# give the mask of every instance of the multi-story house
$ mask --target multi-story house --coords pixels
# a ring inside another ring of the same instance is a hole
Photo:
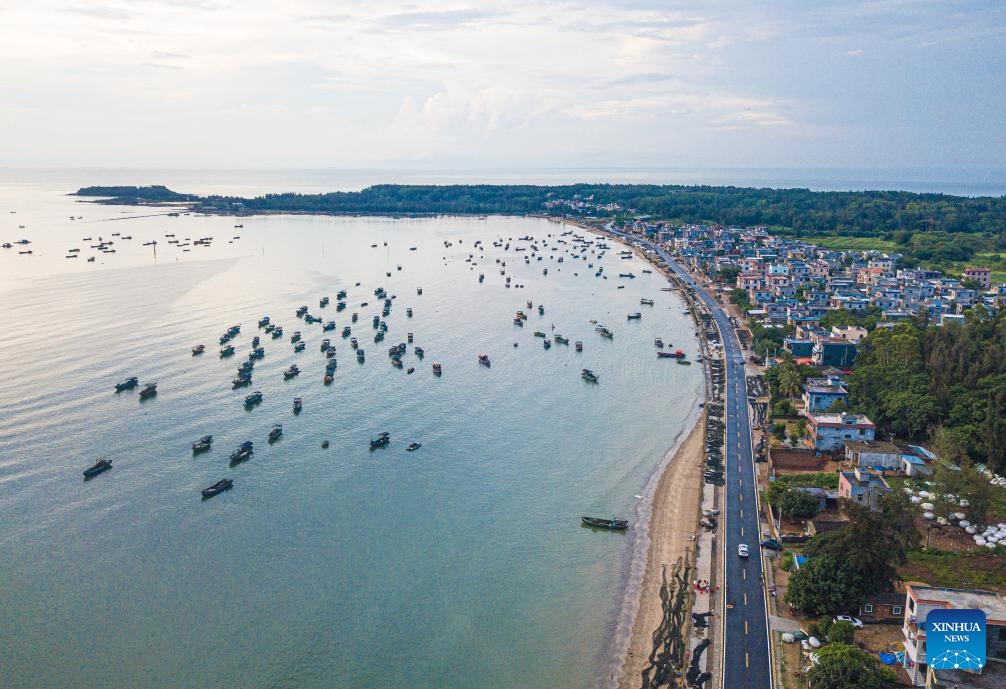
[[[847,413],[818,413],[804,412],[808,422],[807,426],[811,444],[816,450],[834,452],[842,449],[845,440],[868,440],[872,441],[875,437],[876,427],[870,419],[863,414]]]

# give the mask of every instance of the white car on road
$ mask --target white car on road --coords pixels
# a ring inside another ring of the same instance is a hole
[[[749,558],[749,552],[748,545],[743,543],[738,545],[738,553],[739,557],[744,558]]]

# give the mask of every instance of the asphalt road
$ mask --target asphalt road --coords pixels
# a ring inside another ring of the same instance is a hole
[[[762,581],[762,566],[754,471],[743,353],[734,328],[727,315],[714,299],[699,286],[693,278],[664,251],[655,245],[642,242],[657,253],[686,284],[690,285],[707,306],[718,324],[724,346],[726,390],[725,409],[725,524],[721,523],[719,538],[726,538],[724,571],[725,631],[723,665],[723,689],[771,689],[771,680],[766,609]],[[739,558],[737,546],[742,543],[748,544],[750,558]],[[639,238],[624,237],[632,242]]]

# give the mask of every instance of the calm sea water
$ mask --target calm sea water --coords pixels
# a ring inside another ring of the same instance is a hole
[[[579,526],[579,514],[634,514],[636,498],[664,451],[675,442],[702,389],[701,366],[678,366],[654,356],[655,335],[694,358],[697,344],[680,300],[639,262],[607,252],[604,281],[557,243],[561,225],[515,218],[364,219],[308,217],[147,217],[139,210],[81,204],[61,194],[108,175],[75,172],[11,179],[0,188],[0,240],[31,239],[32,256],[0,249],[0,617],[5,634],[0,649],[1,687],[586,687],[601,684],[633,534],[596,533]],[[254,373],[265,402],[250,412],[229,384],[263,313],[286,328],[283,340],[262,337],[267,354]],[[307,326],[293,315],[300,304],[342,326],[358,311],[354,333],[368,353],[365,365],[357,364],[347,341],[330,332],[340,362],[332,386],[322,385],[321,325]],[[525,252],[492,247],[492,240],[529,234],[550,242],[543,261],[524,265]],[[410,332],[426,351],[425,362],[407,355],[413,376],[391,367],[386,352]],[[378,285],[396,295],[386,342],[374,345],[371,316],[379,312]],[[135,392],[114,394],[112,384],[131,375],[160,384],[157,397],[141,404]],[[217,358],[217,336],[233,323],[243,324],[234,359]],[[582,354],[558,344],[545,351],[535,329],[585,342]],[[253,459],[231,470],[226,456],[244,439],[256,442]],[[214,238],[213,245],[184,251],[166,244],[164,235]],[[102,454],[113,458],[114,469],[84,484],[80,472]],[[202,503],[198,490],[224,477],[234,478],[234,490]],[[85,261],[97,236],[116,240],[117,253]],[[214,434],[213,451],[193,457],[188,446],[202,434]],[[367,440],[379,431],[391,432],[391,447],[371,453]],[[274,423],[283,423],[285,438],[270,447],[265,437]],[[597,336],[591,318],[615,329],[613,341]],[[299,328],[307,350],[295,355],[288,337]],[[348,289],[349,309],[336,314],[334,296]],[[579,379],[584,366],[601,375],[596,387]],[[516,308],[530,312],[525,329],[511,324]],[[304,373],[286,382],[281,372],[296,361]],[[481,350],[493,358],[489,370],[475,362]],[[294,396],[304,398],[303,414],[290,413]],[[545,306],[544,317],[526,308],[527,299]],[[206,177],[186,191],[213,190]],[[432,376],[430,362],[443,362],[443,378]],[[524,289],[506,288],[501,269]],[[189,353],[199,342],[208,346],[201,358]],[[423,442],[417,453],[404,452],[412,440]],[[327,294],[334,304],[319,310],[318,299]],[[81,248],[81,258],[65,259],[69,248]]]

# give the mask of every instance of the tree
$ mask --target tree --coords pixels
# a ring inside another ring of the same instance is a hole
[[[850,622],[841,620],[831,625],[827,638],[830,643],[854,644],[854,640],[855,626]]]
[[[779,508],[786,517],[790,519],[807,519],[812,518],[817,515],[820,510],[820,504],[818,498],[798,490],[791,489],[782,494],[779,500]]]
[[[862,577],[850,563],[841,561],[826,552],[811,556],[802,567],[791,575],[786,593],[786,602],[801,611],[816,615],[832,614],[857,609],[865,599],[871,589]]]
[[[891,686],[894,680],[893,673],[881,667],[873,657],[855,646],[845,643],[832,643],[816,652],[817,662],[807,674],[807,684],[815,689],[884,689]]]
[[[735,283],[738,276],[741,272],[740,268],[736,266],[725,266],[718,271],[717,280],[722,283],[732,284]]]

